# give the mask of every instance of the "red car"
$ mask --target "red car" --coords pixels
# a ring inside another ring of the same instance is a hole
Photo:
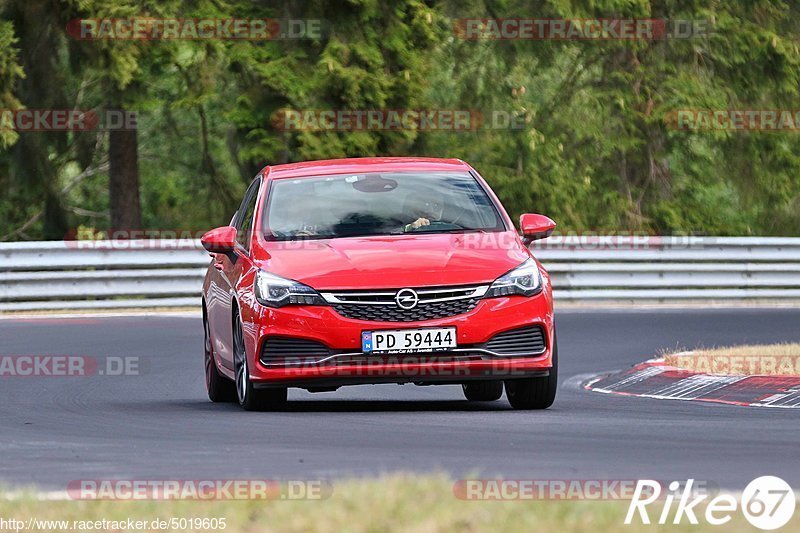
[[[207,232],[201,242],[213,257],[204,281],[202,306],[205,331],[205,369],[208,394],[212,402],[236,401],[248,411],[277,408],[287,400],[287,387],[300,387],[312,392],[332,391],[344,385],[385,383],[460,384],[468,401],[492,401],[501,398],[504,384],[509,403],[516,409],[544,409],[554,402],[557,383],[557,349],[549,275],[528,250],[529,241],[549,236],[556,224],[543,215],[521,215],[521,237],[490,187],[471,166],[457,159],[402,158],[361,158],[266,166],[253,181],[230,225]]]

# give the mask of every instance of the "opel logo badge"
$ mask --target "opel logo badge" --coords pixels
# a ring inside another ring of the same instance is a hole
[[[419,302],[419,297],[416,291],[412,289],[408,288],[404,288],[397,292],[395,297],[395,301],[398,307],[405,310],[410,310],[416,307]]]

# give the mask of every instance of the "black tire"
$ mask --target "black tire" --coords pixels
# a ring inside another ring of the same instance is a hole
[[[243,331],[238,312],[234,315],[233,334],[234,359],[236,380],[235,385],[236,396],[240,406],[247,411],[265,411],[277,409],[286,404],[288,393],[287,388],[256,389],[249,377],[248,363],[245,350]]]
[[[510,404],[514,409],[523,410],[546,409],[552,405],[556,396],[557,387],[558,353],[557,340],[554,335],[553,348],[552,367],[548,376],[523,379],[505,380],[505,391]]]
[[[203,320],[204,330],[204,351],[205,381],[208,396],[211,401],[217,403],[228,403],[235,402],[237,397],[236,392],[235,383],[221,374],[217,368],[214,358],[210,334],[210,327],[204,312]]]
[[[475,381],[462,384],[462,387],[465,398],[470,401],[493,401],[497,400],[502,396],[503,390],[503,381]]]

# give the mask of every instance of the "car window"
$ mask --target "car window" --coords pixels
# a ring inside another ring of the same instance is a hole
[[[413,173],[394,172],[339,175],[276,180],[272,183],[264,224],[264,235],[269,240],[292,240],[417,233],[447,233],[477,231],[502,231],[506,229],[497,208],[476,179],[469,173],[437,172]]]
[[[256,178],[250,186],[247,191],[238,212],[240,215],[236,225],[237,233],[237,242],[249,253],[252,233],[253,220],[256,207],[256,203],[258,199],[258,192],[260,183],[260,179]]]

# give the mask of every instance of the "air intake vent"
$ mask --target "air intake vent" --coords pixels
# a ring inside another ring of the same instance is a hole
[[[546,343],[544,331],[542,327],[538,326],[528,326],[504,332],[494,336],[484,346],[485,349],[504,355],[538,355],[544,352],[546,348]]]
[[[260,360],[265,364],[282,364],[286,362],[292,362],[315,361],[328,356],[332,353],[326,346],[316,341],[287,337],[278,337],[276,336],[267,338],[262,345]]]

